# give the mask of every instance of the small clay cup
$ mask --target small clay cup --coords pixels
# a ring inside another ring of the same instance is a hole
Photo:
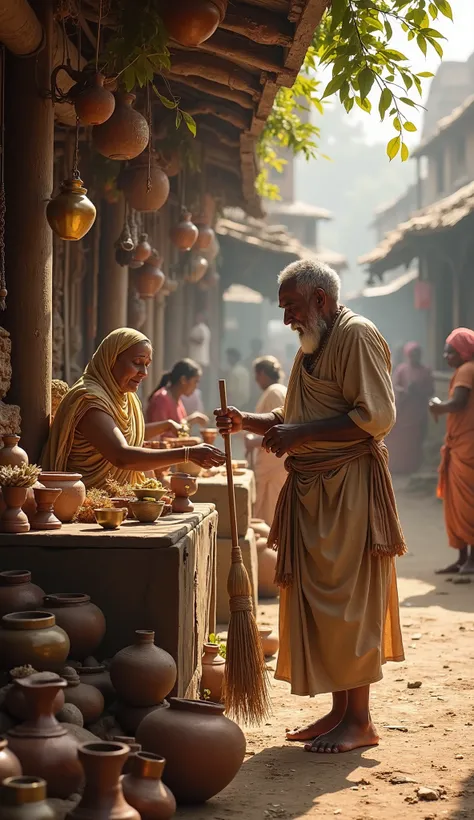
[[[62,492],[62,489],[56,488],[36,487],[34,491],[36,506],[36,513],[31,524],[31,529],[42,531],[59,529],[63,526],[61,522],[54,513],[54,505],[57,499]]]

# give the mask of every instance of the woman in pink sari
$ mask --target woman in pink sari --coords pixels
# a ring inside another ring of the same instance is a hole
[[[393,380],[396,399],[397,418],[396,423],[386,442],[390,456],[390,469],[393,474],[409,475],[417,471],[421,465],[423,453],[423,443],[426,435],[428,418],[427,404],[434,392],[434,385],[432,371],[421,363],[422,355],[421,346],[415,342],[409,342],[403,347],[405,361],[398,365],[394,371]]]

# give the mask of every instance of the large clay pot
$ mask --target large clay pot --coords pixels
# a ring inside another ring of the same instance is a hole
[[[152,712],[158,709],[165,708],[169,708],[169,704],[166,700],[154,706],[142,707],[131,706],[122,701],[118,701],[116,711],[117,720],[122,729],[131,735],[135,736],[138,729],[142,721]]]
[[[3,435],[3,446],[0,450],[0,466],[19,466],[29,463],[28,455],[23,449],[18,446],[20,439],[20,437],[16,435]]]
[[[26,570],[11,570],[0,572],[0,618],[7,614],[16,612],[39,609],[42,605],[44,594],[43,590],[31,581],[32,576],[30,571]]]
[[[45,487],[58,488],[62,490],[61,494],[57,499],[54,506],[54,512],[58,519],[63,523],[70,523],[85,500],[86,490],[82,480],[82,475],[75,473],[47,472],[42,472],[39,477],[41,482]]]
[[[69,652],[70,644],[69,638],[64,630],[57,626],[54,615],[44,611],[25,611],[4,615],[1,620],[0,639],[0,668],[7,671],[19,666],[28,665],[39,671],[60,670],[63,666]]]
[[[204,697],[206,691],[209,693],[208,700],[218,703],[223,700],[223,692],[225,665],[225,660],[219,653],[219,646],[215,644],[204,644],[204,653],[202,659],[202,672],[200,689],[201,693],[201,697]]]
[[[181,221],[171,229],[170,236],[171,241],[180,251],[189,251],[194,245],[198,236],[198,230],[191,219],[191,213],[182,208],[181,217]]]
[[[20,762],[16,756],[8,747],[8,742],[5,738],[0,738],[0,784],[5,778],[18,776],[22,774],[22,770]]]
[[[94,126],[104,124],[112,115],[115,108],[115,99],[113,94],[104,87],[105,76],[99,72],[91,74],[87,79],[87,83],[78,93],[74,95],[74,105],[76,114],[82,125]]]
[[[67,683],[55,674],[46,672],[15,680],[15,685],[22,688],[29,703],[28,707],[33,717],[9,731],[8,736],[10,747],[20,760],[24,774],[42,777],[47,781],[49,796],[65,799],[78,791],[82,780],[82,771],[77,756],[77,743],[68,733],[66,728],[57,721],[53,713],[53,703],[59,690],[66,688]]]
[[[95,666],[82,666],[77,669],[81,681],[98,689],[103,695],[106,706],[111,704],[115,698],[116,694],[110,678],[110,674],[104,665],[99,665]]]
[[[28,720],[33,718],[32,706],[31,702],[25,694],[24,690],[20,687],[12,684],[7,693],[5,699],[5,708],[9,714],[20,721]],[[60,688],[52,704],[52,711],[55,716],[61,711],[65,703],[65,698],[64,691]]]
[[[36,512],[31,523],[32,530],[44,531],[60,529],[62,525],[58,518],[54,515],[54,505],[62,491],[61,489],[57,489],[43,487],[34,489],[34,494],[36,505]]]
[[[129,753],[129,749],[125,744],[109,742],[92,742],[81,745],[78,751],[79,759],[85,773],[85,786],[82,798],[79,804],[67,817],[73,820],[140,820],[140,815],[133,807],[126,802],[122,790],[121,777],[122,769]]]
[[[69,666],[62,670],[61,675],[67,683],[67,688],[65,691],[65,702],[75,705],[79,709],[83,716],[85,727],[98,721],[104,711],[104,699],[102,693],[96,688],[81,681],[76,671]]]
[[[148,152],[144,152],[132,162],[120,176],[120,185],[130,206],[138,211],[151,212],[160,210],[168,199],[170,188],[169,178],[159,165],[155,154],[153,153],[149,163]],[[150,178],[151,185],[148,191],[148,182]]]
[[[196,47],[211,37],[223,20],[227,9],[228,0],[184,0],[178,5],[162,0],[160,11],[163,21],[169,36],[178,43],[186,47]]]
[[[46,798],[47,794],[47,785],[44,779],[33,776],[23,776],[19,775],[4,779],[0,788],[0,820],[57,820],[58,816],[56,811]]]
[[[94,146],[99,153],[112,160],[131,160],[143,152],[149,142],[149,127],[145,117],[132,107],[136,98],[134,94],[118,92],[115,95],[115,110],[111,117],[104,123],[93,128],[92,135]]]
[[[133,759],[130,773],[126,774],[121,782],[125,799],[138,811],[142,820],[169,820],[176,811],[176,801],[169,788],[162,783],[161,779],[166,762],[164,758],[149,752],[139,752]]]
[[[167,762],[163,778],[179,803],[203,803],[224,789],[234,778],[242,765],[246,748],[245,737],[238,725],[224,716],[224,706],[219,704],[175,698],[171,698],[169,709],[158,710],[147,717],[139,727],[136,738],[145,750],[164,756]]]
[[[149,258],[145,261],[143,265],[134,272],[134,283],[141,299],[154,298],[164,285],[166,280],[165,274],[162,272],[161,267],[162,260],[157,251],[153,250]]]
[[[21,508],[26,501],[27,495],[27,488],[15,486],[2,486],[2,494],[6,507],[0,517],[0,532],[12,534],[24,533],[30,531],[30,525],[27,516]]]
[[[154,632],[150,630],[136,630],[134,644],[118,652],[113,659],[110,668],[111,679],[115,689],[120,697],[127,703],[133,706],[150,706],[160,704],[173,688],[177,678],[177,670],[175,661],[166,651],[154,645]]]
[[[106,631],[106,622],[103,613],[96,605],[91,602],[90,596],[83,593],[55,593],[44,596],[44,608],[55,615],[56,623],[68,634],[70,642],[70,657],[76,660],[81,661],[94,653],[102,641]]]
[[[272,628],[261,628],[258,630],[262,646],[262,649],[265,657],[273,657],[278,652],[279,646],[279,639],[277,633],[273,632]]]
[[[257,540],[258,574],[258,592],[260,597],[265,598],[274,598],[278,596],[279,590],[274,580],[277,560],[277,552],[268,546],[266,537]]]

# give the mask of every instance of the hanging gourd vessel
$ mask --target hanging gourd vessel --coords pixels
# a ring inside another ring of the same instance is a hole
[[[146,118],[132,107],[136,97],[133,93],[117,92],[115,96],[115,109],[111,117],[101,125],[95,126],[92,131],[93,143],[97,151],[104,156],[113,160],[129,160],[133,159],[143,152],[149,142],[149,127]]]

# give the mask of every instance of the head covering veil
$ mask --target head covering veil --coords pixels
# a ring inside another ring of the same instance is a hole
[[[446,344],[452,347],[460,356],[464,363],[474,358],[474,331],[467,328],[458,328],[453,330],[446,340]]]

